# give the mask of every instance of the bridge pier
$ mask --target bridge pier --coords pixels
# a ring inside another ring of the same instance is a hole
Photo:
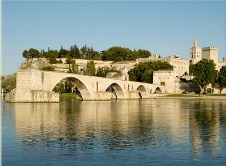
[[[9,93],[6,94],[5,99],[6,101],[13,102],[59,102],[59,94],[52,91],[34,90],[21,91],[16,89],[15,89]]]
[[[94,96],[93,100],[111,100],[112,98],[112,93],[111,92],[101,91],[96,91],[95,93],[94,91]]]

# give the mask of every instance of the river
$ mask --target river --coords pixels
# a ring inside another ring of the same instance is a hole
[[[141,100],[125,100],[103,101],[82,101],[66,100],[59,103],[10,103],[2,102],[2,160],[3,166],[37,166],[52,165],[56,166],[85,165],[167,165],[209,165],[226,166],[226,100],[190,99],[143,99]]]

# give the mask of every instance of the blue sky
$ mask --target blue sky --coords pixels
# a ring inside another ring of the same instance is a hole
[[[177,1],[169,2],[161,2],[145,1],[141,2],[127,1],[122,2],[116,1],[106,2],[108,1],[98,1],[93,2],[89,1],[84,2],[80,1],[69,1],[65,2],[61,1],[35,1],[31,2],[25,1],[2,1],[2,30],[3,54],[2,58],[3,62],[3,75],[14,73],[25,60],[21,55],[23,50],[31,48],[42,49],[47,50],[48,46],[52,49],[60,49],[61,44],[64,48],[68,48],[72,45],[76,44],[80,47],[86,44],[93,47],[96,51],[107,49],[112,46],[119,46],[128,47],[131,49],[147,49],[154,53],[159,54],[163,57],[176,54],[181,55],[184,59],[189,59],[189,49],[192,48],[194,35],[197,36],[199,47],[211,46],[215,46],[219,48],[219,60],[226,56],[225,45],[225,40],[226,36],[225,31],[225,10],[226,6],[224,1],[213,2],[209,1],[203,1],[181,2]]]

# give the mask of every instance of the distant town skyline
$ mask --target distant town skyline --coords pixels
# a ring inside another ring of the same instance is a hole
[[[117,1],[113,2],[87,2],[69,1],[65,2],[59,1],[47,1],[49,2],[39,1],[31,2],[25,1],[21,2],[11,1],[2,1],[2,32],[3,52],[2,61],[3,75],[10,74],[16,71],[25,60],[22,56],[23,49],[35,48],[39,50],[43,49],[47,50],[49,48],[59,50],[61,46],[68,48],[72,45],[77,44],[80,48],[84,45],[92,46],[95,50],[100,51],[107,49],[112,46],[118,46],[127,47],[131,49],[146,49],[154,54],[158,54],[163,57],[178,54],[186,59],[190,58],[189,52],[193,44],[194,36],[197,36],[198,47],[216,46],[219,50],[219,60],[226,56],[225,45],[225,40],[226,36],[225,31],[225,14],[226,2],[222,1],[178,2],[179,1],[169,2],[130,2],[126,1],[122,2]]]

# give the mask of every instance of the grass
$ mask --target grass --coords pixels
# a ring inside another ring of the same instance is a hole
[[[162,96],[163,97],[199,97],[199,95],[193,94],[195,95],[185,94],[168,94],[170,95]]]
[[[226,94],[202,94],[199,96],[199,94],[168,94],[170,95],[161,96],[164,97],[200,97],[211,96],[215,97],[214,96],[218,97],[216,96],[223,97],[221,96],[226,96]]]
[[[74,93],[62,93],[64,94],[60,94],[60,99],[81,99]]]
[[[226,96],[226,94],[202,94],[202,96]]]

